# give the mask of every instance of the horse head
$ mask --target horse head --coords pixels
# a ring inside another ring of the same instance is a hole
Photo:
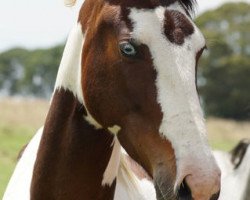
[[[94,125],[106,128],[117,127],[114,133],[129,155],[142,166],[153,180],[156,188],[158,199],[197,199],[202,200],[217,199],[220,187],[220,171],[215,161],[207,142],[205,125],[196,87],[196,66],[200,56],[206,45],[203,35],[191,19],[189,13],[193,7],[193,1],[188,0],[85,0],[80,12],[79,20],[84,36],[84,43],[82,49],[81,85],[84,103]]]

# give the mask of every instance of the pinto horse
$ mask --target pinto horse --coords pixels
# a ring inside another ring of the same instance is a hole
[[[137,187],[142,183],[136,183],[135,172],[126,160],[121,148],[141,167],[154,184],[155,194],[152,198],[160,200],[190,199],[199,200],[214,200],[218,199],[220,187],[220,172],[207,141],[204,120],[196,88],[196,65],[205,46],[205,39],[190,17],[194,4],[193,0],[85,0],[80,11],[78,21],[68,39],[59,70],[49,112],[47,116],[44,128],[37,133],[27,147],[15,170],[5,194],[4,200],[76,200],[80,199],[97,200],[145,199]],[[67,1],[68,5],[75,2]]]
[[[216,151],[214,153],[216,159],[221,169],[222,173],[222,181],[220,200],[226,200],[230,199],[237,200],[250,200],[250,140],[245,139],[240,141],[238,145],[230,152]]]

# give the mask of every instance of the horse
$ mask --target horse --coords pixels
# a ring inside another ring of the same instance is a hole
[[[216,159],[221,169],[222,173],[221,194],[219,200],[226,200],[230,199],[239,200],[250,200],[250,140],[245,139],[240,141],[238,145],[230,152],[216,151],[214,153]]]
[[[54,199],[61,200],[95,199],[96,200],[147,199],[140,190],[139,186],[148,187],[147,179],[140,179],[133,166],[139,166],[145,177],[149,177],[154,186],[152,198],[159,200],[193,199],[198,200],[217,200],[220,192],[220,170],[208,144],[204,119],[198,96],[196,82],[196,74],[198,61],[206,45],[204,37],[190,17],[196,3],[192,0],[85,0],[80,10],[78,20],[68,38],[59,68],[49,111],[44,125],[29,143],[17,165],[4,196],[4,200],[50,200]],[[73,5],[75,0],[66,0],[67,5]],[[136,165],[129,165],[128,155]]]

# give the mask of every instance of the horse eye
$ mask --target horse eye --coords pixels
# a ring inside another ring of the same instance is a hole
[[[132,57],[136,55],[137,53],[137,52],[135,48],[131,43],[127,42],[123,42],[119,44],[121,53],[126,56],[128,57]]]

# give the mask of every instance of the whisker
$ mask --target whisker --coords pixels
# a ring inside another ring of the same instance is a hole
[[[172,200],[176,200],[177,198],[177,197],[173,190],[173,187],[169,186],[167,190],[163,192],[161,189],[163,184],[165,183],[158,184],[160,183],[156,183],[159,191],[160,191],[161,195],[162,196],[158,199],[161,200],[166,200],[164,199]]]

